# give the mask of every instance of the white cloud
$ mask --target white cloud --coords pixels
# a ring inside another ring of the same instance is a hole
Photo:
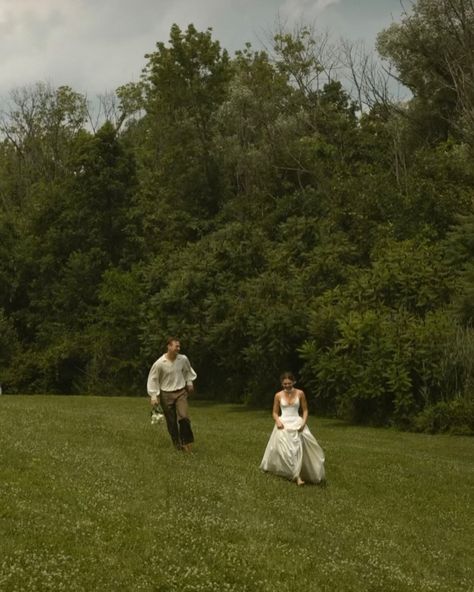
[[[328,7],[334,4],[338,4],[340,0],[285,0],[280,10],[283,17],[292,22],[297,22],[304,18],[311,20],[315,19],[318,16]]]
[[[115,1],[91,3],[84,1],[38,0],[0,0],[0,50],[3,60],[0,82],[0,95],[10,88],[41,80],[47,80],[57,84],[69,84],[83,91],[100,92],[137,77],[143,64],[143,54],[148,50],[147,39],[153,39],[157,13],[154,2],[140,2],[149,12],[143,10],[134,15],[137,7],[135,3]]]
[[[113,89],[120,85],[138,78],[146,62],[143,54],[154,51],[156,41],[168,41],[170,26],[175,22],[183,28],[193,22],[198,29],[213,28],[215,38],[231,51],[242,47],[247,40],[257,45],[262,32],[273,28],[279,14],[289,25],[304,20],[317,21],[318,26],[330,23],[347,29],[355,26],[353,16],[357,14],[359,26],[363,26],[371,12],[368,6],[382,8],[379,0],[365,0],[365,10],[351,0],[98,0],[0,0],[0,54],[3,58],[0,73],[0,97],[5,96],[10,89],[39,81],[50,82],[55,85],[68,84],[78,91],[91,95]],[[399,0],[384,0],[383,4],[399,6]],[[385,6],[383,11],[390,20],[390,6]]]
[[[92,94],[114,89],[120,85],[138,78],[146,62],[144,54],[153,51],[158,40],[167,42],[171,25],[176,22],[183,28],[192,22],[200,29],[213,27],[217,38],[226,46],[226,40],[218,36],[220,29],[228,38],[234,24],[242,26],[240,15],[247,15],[251,18],[253,2],[249,0],[202,0],[198,2],[185,0],[104,0],[0,0],[0,55],[4,56],[0,77],[0,95],[5,94],[9,89],[42,80],[58,84],[68,84],[82,92],[87,91]],[[246,31],[241,30],[242,40],[238,47],[246,40]],[[268,10],[269,20],[273,19],[273,6]]]

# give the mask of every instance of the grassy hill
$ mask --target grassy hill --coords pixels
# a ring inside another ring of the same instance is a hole
[[[270,411],[255,411],[235,406],[192,402],[191,413],[196,439],[195,454],[186,456],[172,449],[164,425],[151,425],[147,399],[43,396],[1,396],[0,403],[0,585],[2,591],[106,592],[137,591],[182,592],[262,591],[336,592],[355,591],[472,591],[472,510],[470,503],[474,482],[474,440],[466,437],[432,436],[348,426],[340,422],[310,418],[309,426],[326,452],[327,485],[299,487],[282,479],[261,473],[258,468],[272,425]]]

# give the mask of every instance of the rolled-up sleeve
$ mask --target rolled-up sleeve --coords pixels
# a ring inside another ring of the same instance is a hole
[[[160,369],[156,361],[151,368],[148,376],[147,385],[147,392],[150,397],[158,397],[160,394],[159,370]]]
[[[190,385],[197,378],[197,374],[196,373],[191,366],[189,359],[185,356],[183,356],[184,360],[183,361],[183,376],[185,380],[187,385]]]

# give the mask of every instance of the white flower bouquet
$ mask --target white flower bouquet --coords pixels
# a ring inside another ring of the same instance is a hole
[[[158,424],[163,422],[165,418],[164,417],[163,409],[162,408],[159,404],[155,404],[152,408],[151,413],[151,424]]]

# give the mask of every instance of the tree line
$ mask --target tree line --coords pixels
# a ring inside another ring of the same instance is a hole
[[[143,394],[148,367],[163,349],[166,335],[179,335],[198,372],[201,391],[219,400],[269,405],[282,370],[293,370],[320,412],[360,422],[431,431],[450,430],[473,431],[474,289],[474,6],[470,0],[418,0],[401,19],[379,34],[377,45],[383,68],[359,46],[343,42],[337,48],[308,26],[275,34],[271,49],[255,50],[249,43],[231,57],[209,30],[171,28],[169,43],[159,42],[148,56],[140,81],[124,85],[103,101],[105,121],[95,126],[85,97],[66,86],[55,88],[42,83],[13,91],[0,123],[0,380],[6,393]],[[386,72],[410,90],[409,100],[393,100]]]

